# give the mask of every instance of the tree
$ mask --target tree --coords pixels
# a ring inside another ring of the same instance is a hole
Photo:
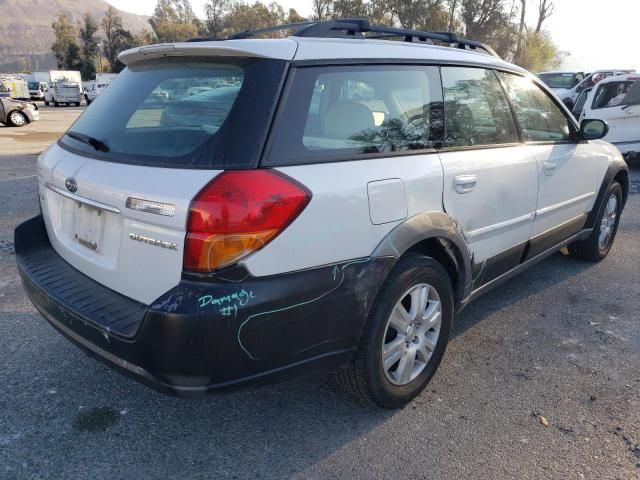
[[[94,18],[89,13],[85,13],[82,22],[79,26],[78,31],[78,35],[80,51],[81,67],[80,67],[82,78],[87,79],[94,77],[96,70],[94,61],[96,56],[99,52],[98,40],[96,34],[98,31],[98,24]]]
[[[539,0],[538,19],[536,28],[535,33],[540,33],[542,26],[543,22],[551,16],[555,8],[552,0]]]
[[[67,50],[65,53],[63,65],[59,68],[63,68],[67,70],[81,70],[83,66],[83,62],[81,54],[81,50],[79,46],[74,42],[69,45]]]
[[[138,33],[132,36],[132,47],[139,46],[148,45],[153,44],[158,42],[157,38],[153,32],[145,29]]]
[[[76,34],[76,27],[71,23],[66,15],[60,14],[52,24],[52,28],[55,36],[55,40],[51,47],[51,49],[56,59],[57,65],[59,69],[67,68],[66,59],[67,61],[67,54],[71,45],[75,44]]]
[[[225,28],[225,17],[229,12],[232,4],[231,0],[209,0],[205,5],[206,22],[205,23],[208,36],[216,38],[221,36]]]
[[[307,19],[299,14],[294,8],[290,8],[287,15],[286,22],[287,23],[298,23],[307,21]]]
[[[336,19],[341,18],[364,18],[368,16],[368,5],[363,2],[363,0],[335,0],[331,8],[331,16]]]
[[[285,12],[281,6],[275,2],[270,3],[268,6],[258,1],[252,4],[238,3],[234,4],[226,18],[228,33],[240,32],[246,30],[265,28],[286,22]],[[288,32],[274,32],[264,35],[268,37],[275,38],[284,36]]]
[[[514,56],[514,61],[518,61],[521,57],[522,51],[523,36],[525,27],[526,7],[526,0],[520,0],[521,4],[520,13],[520,21],[518,30],[518,34],[516,48]]]
[[[109,71],[116,73],[120,71],[124,68],[123,64],[117,60],[119,54],[124,50],[131,48],[135,45],[134,37],[131,32],[123,28],[122,19],[115,8],[110,5],[106,11],[101,23],[102,29],[104,33],[104,40],[102,44],[104,57],[108,66]]]
[[[447,28],[448,22],[448,16],[444,6],[443,0],[387,0],[386,3],[390,12],[402,28],[413,29],[441,31]]]
[[[547,70],[556,68],[560,65],[562,58],[561,53],[551,39],[547,32],[542,31],[538,33],[534,32],[528,32],[525,37],[524,41],[522,57],[518,64],[526,69],[534,72]]]
[[[312,7],[312,19],[321,21],[330,19],[332,10],[333,2],[332,0],[313,0]]]
[[[198,21],[194,13],[189,0],[158,0],[153,16],[148,20],[160,42],[171,42],[182,41],[194,37],[198,34]]]
[[[453,31],[455,26],[456,14],[459,0],[450,0],[449,3],[449,16],[448,31]]]

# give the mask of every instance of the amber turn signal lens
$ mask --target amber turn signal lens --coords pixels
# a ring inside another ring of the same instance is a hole
[[[244,171],[226,171],[214,178],[193,200],[190,208],[185,245],[184,266],[186,270],[201,272],[210,272],[232,264],[263,247],[280,233],[296,218],[309,202],[311,195],[305,188],[293,180],[274,170],[246,170]]]

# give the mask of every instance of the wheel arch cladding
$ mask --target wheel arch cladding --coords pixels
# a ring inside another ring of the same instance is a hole
[[[629,191],[629,173],[627,163],[621,158],[612,161],[609,166],[604,176],[593,207],[589,214],[584,228],[593,228],[596,224],[599,209],[610,186],[613,181],[618,181],[622,189],[622,209],[626,204]]]
[[[630,183],[628,170],[624,169],[620,169],[616,174],[613,180],[618,182],[621,186],[622,190],[622,203],[624,207],[628,198],[629,190],[629,183]]]
[[[442,212],[426,212],[414,216],[397,225],[377,246],[372,256],[391,256],[398,260],[408,252],[416,252],[432,257],[442,265],[449,274],[454,292],[456,305],[470,294],[471,284],[471,260],[468,248],[461,230],[456,221],[448,215]]]

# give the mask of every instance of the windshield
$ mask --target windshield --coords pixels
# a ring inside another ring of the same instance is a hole
[[[285,61],[260,59],[216,57],[212,58],[166,58],[136,63],[125,69],[86,110],[61,140],[61,146],[101,159],[124,163],[184,168],[206,167],[223,168],[244,168],[256,165],[284,70]],[[104,148],[93,148],[100,143]]]
[[[31,90],[39,90],[40,86],[41,85],[37,82],[28,82],[28,88]]]
[[[538,76],[545,84],[551,88],[562,89],[571,89],[576,85],[582,80],[582,76],[575,73],[547,73],[545,74],[539,74]]]

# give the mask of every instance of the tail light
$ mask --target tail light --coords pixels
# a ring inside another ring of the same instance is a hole
[[[226,171],[215,178],[200,191],[191,204],[188,220],[184,259],[184,268],[189,271],[208,272],[230,265],[264,246],[286,228],[301,212],[309,202],[311,195],[308,190],[293,180],[273,170],[247,170],[245,171]]]

